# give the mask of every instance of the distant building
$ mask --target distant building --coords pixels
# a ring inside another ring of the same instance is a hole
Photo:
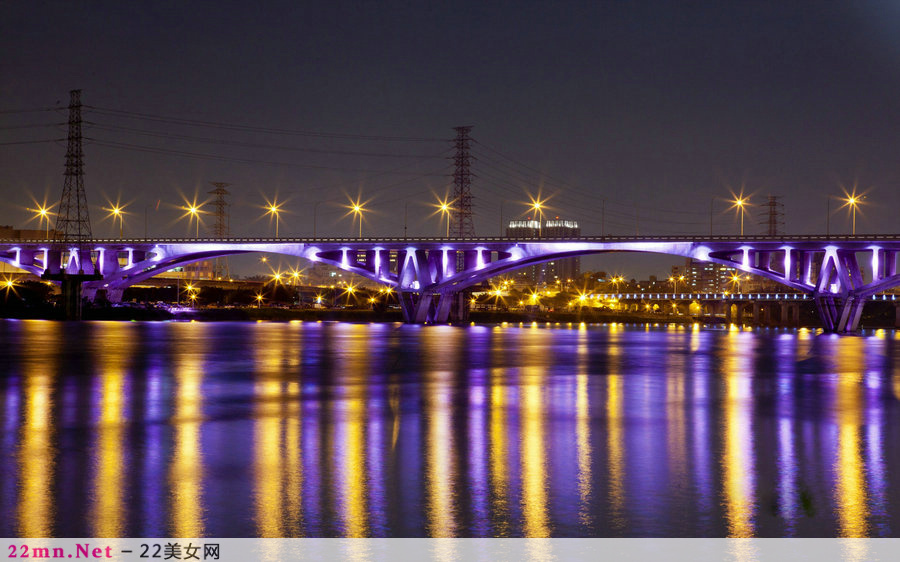
[[[521,281],[523,277],[530,285],[535,286],[543,284],[548,285],[563,285],[579,280],[581,276],[580,263],[580,257],[572,257],[521,268],[513,274],[517,280]],[[581,237],[580,227],[577,221],[556,219],[541,221],[530,219],[509,221],[506,234],[509,238],[526,238],[563,239]]]
[[[17,229],[8,225],[0,225],[0,239],[5,240],[52,240],[57,232],[53,229],[48,230],[44,229]],[[25,276],[27,272],[4,262],[0,262],[0,273],[5,274],[15,274]]]
[[[43,229],[17,229],[8,225],[0,225],[0,239],[5,240],[44,240],[48,239],[52,240],[57,233],[54,229],[47,230]]]
[[[711,262],[706,262],[688,258],[684,270],[686,287],[693,293],[721,293],[725,291],[734,292],[732,277],[736,272],[734,268]]]

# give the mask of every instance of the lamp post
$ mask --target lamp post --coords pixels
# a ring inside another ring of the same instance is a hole
[[[35,217],[39,219],[39,225],[46,220],[45,239],[49,239],[50,214],[50,207],[45,207],[40,205],[35,209],[28,209],[36,213]]]
[[[531,206],[532,210],[534,210],[538,217],[538,238],[542,238],[542,229],[543,207],[543,202],[539,200],[533,200]]]
[[[200,212],[200,208],[195,202],[187,206],[181,208],[187,212],[182,216],[187,216],[189,219],[189,225],[191,220],[196,220],[196,224],[195,237],[199,239],[199,225],[200,221],[199,216]]]
[[[845,200],[845,206],[849,206],[851,212],[852,222],[851,234],[855,236],[856,216],[857,208],[864,196],[858,195],[854,192],[853,194],[848,196]]]
[[[117,205],[113,205],[108,209],[104,209],[109,211],[110,215],[113,219],[114,225],[117,219],[120,224],[120,239],[124,238],[124,213],[123,208]]]
[[[275,239],[279,238],[279,215],[280,205],[278,205],[276,201],[269,203],[267,200],[266,214],[273,215],[275,219]]]
[[[447,224],[446,231],[446,237],[449,238],[450,222],[450,217],[452,209],[451,205],[449,200],[445,197],[444,199],[438,199],[436,204],[433,204],[438,210],[441,214],[442,217],[446,217]]]
[[[731,277],[731,281],[734,286],[736,286],[737,290],[737,294],[741,294],[741,286],[742,276],[739,274],[733,274]]]
[[[359,226],[358,237],[362,239],[362,228],[363,214],[366,210],[361,202],[357,199],[356,201],[351,201],[351,203],[348,207],[350,210],[348,214],[354,215],[358,218],[359,222]]]
[[[733,201],[733,208],[739,209],[740,213],[740,234],[743,238],[744,232],[744,209],[746,205],[748,205],[749,198],[744,198],[742,194],[741,196],[736,197]]]

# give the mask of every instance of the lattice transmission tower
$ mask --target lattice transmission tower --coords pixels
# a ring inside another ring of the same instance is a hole
[[[230,236],[230,217],[228,213],[229,205],[224,198],[231,193],[225,188],[231,184],[220,182],[210,182],[215,189],[206,192],[216,196],[213,201],[215,221],[209,229],[210,236],[221,239],[226,238]],[[214,259],[212,270],[212,278],[215,280],[222,279],[226,279],[230,277],[227,258],[222,257]]]
[[[91,255],[92,249],[92,234],[88,208],[84,186],[84,172],[82,140],[81,90],[70,90],[70,97],[67,147],[64,185],[59,205],[52,254],[63,260],[59,270],[54,266],[46,268],[42,278],[61,281],[66,318],[73,320],[82,319],[82,282],[90,280],[96,280],[102,277],[97,271]]]
[[[64,244],[66,250],[77,247],[79,262],[79,272],[83,274],[85,270],[82,258],[90,259],[90,243],[92,239],[91,224],[84,186],[84,171],[82,141],[81,90],[71,90],[70,95],[67,148],[64,184],[57,215],[55,241]]]
[[[470,169],[471,162],[470,149],[471,139],[468,135],[472,128],[471,126],[462,126],[453,128],[457,133],[455,144],[456,152],[455,159],[453,206],[451,213],[450,232],[452,236],[460,238],[474,238],[475,234],[472,210],[472,204],[471,185],[473,176]]]
[[[783,204],[780,200],[780,196],[769,195],[767,202],[761,205],[767,211],[760,223],[766,227],[766,233],[770,236],[775,236],[784,233],[784,218]]]

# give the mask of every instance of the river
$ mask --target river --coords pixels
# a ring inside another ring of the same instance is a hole
[[[891,537],[900,527],[900,331],[868,331],[859,336],[833,336],[807,330],[716,328],[689,326],[539,324],[454,327],[340,323],[61,322],[1,320],[0,329],[0,419],[4,425],[0,466],[0,532],[3,536],[114,537],[446,537],[782,537]]]

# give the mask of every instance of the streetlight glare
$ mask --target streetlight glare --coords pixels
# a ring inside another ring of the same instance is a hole
[[[845,197],[841,200],[845,203],[839,208],[843,208],[847,207],[851,216],[851,234],[855,236],[856,224],[856,219],[857,209],[863,204],[863,200],[866,197],[864,193],[857,193],[857,187],[854,185],[851,193],[842,187]]]
[[[740,214],[740,235],[744,236],[744,213],[745,207],[749,206],[749,196],[745,197],[742,191],[739,195],[732,194],[734,198],[731,207],[728,209],[736,209]]]
[[[278,203],[277,196],[270,201],[267,197],[265,200],[265,205],[263,208],[266,212],[265,214],[270,216],[270,225],[271,223],[271,218],[274,217],[275,223],[275,238],[279,237],[280,214],[282,211],[281,206],[282,208],[283,203]]]
[[[440,213],[442,222],[445,216],[447,224],[446,231],[446,236],[449,237],[450,224],[451,218],[451,213],[454,209],[452,206],[453,200],[450,200],[448,195],[445,195],[443,199],[434,194],[437,200],[435,203],[429,204],[437,210],[428,216],[431,216]]]
[[[32,198],[35,208],[27,208],[27,210],[34,213],[34,216],[30,220],[38,219],[39,225],[44,221],[46,221],[45,239],[49,239],[50,214],[52,215],[51,209],[55,206],[55,203],[48,206],[45,199],[44,203],[39,203]]]
[[[199,228],[201,220],[201,215],[206,212],[201,209],[205,202],[198,203],[195,196],[193,200],[190,201],[182,195],[184,205],[179,208],[185,212],[178,219],[188,218],[188,228],[192,222],[196,220],[195,237],[199,238]]]
[[[343,216],[353,215],[354,219],[359,221],[358,237],[362,238],[362,231],[363,213],[367,211],[365,207],[366,202],[362,202],[359,196],[356,200],[350,199],[349,201],[349,205],[345,206],[350,210]]]
[[[117,200],[114,204],[111,200],[107,200],[108,207],[103,207],[102,210],[107,211],[106,217],[112,220],[114,227],[117,220],[120,227],[120,238],[124,238],[124,215],[129,214],[124,210],[128,203],[124,204]]]

